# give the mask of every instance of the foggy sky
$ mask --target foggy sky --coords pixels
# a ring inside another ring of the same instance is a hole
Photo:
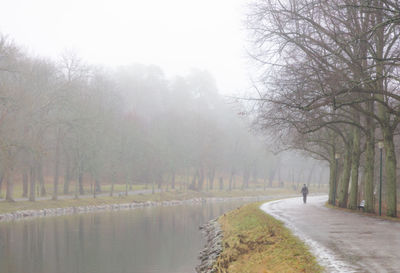
[[[248,86],[246,70],[245,35],[243,24],[246,0],[116,0],[3,0],[0,12],[0,32],[10,36],[15,42],[34,54],[55,59],[66,49],[74,49],[87,63],[115,66],[133,63],[157,64],[170,76],[184,73],[194,67],[208,70],[215,76],[221,93],[226,94],[241,91]]]

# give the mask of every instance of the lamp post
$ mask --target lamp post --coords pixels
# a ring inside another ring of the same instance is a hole
[[[382,196],[382,153],[383,147],[384,145],[382,141],[379,141],[378,143],[378,147],[380,151],[380,179],[379,196],[379,216],[381,216],[381,212]]]
[[[340,158],[340,154],[339,153],[335,153],[335,175],[334,184],[333,201],[333,205],[336,205],[336,197],[337,185],[337,181],[338,165],[338,159]]]

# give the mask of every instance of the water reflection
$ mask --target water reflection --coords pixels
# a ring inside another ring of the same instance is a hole
[[[242,202],[221,203],[167,207],[143,208],[129,211],[97,213],[71,216],[46,218],[41,219],[0,224],[0,272],[17,273],[104,273],[126,273],[130,272],[145,273],[161,272],[165,273],[194,272],[194,266],[198,263],[197,256],[204,243],[198,227],[205,222],[239,206]]]

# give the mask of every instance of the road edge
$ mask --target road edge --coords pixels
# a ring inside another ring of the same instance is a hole
[[[345,263],[336,257],[334,253],[319,243],[313,240],[305,234],[298,228],[290,222],[290,219],[281,216],[274,212],[270,209],[268,207],[276,203],[282,202],[288,199],[299,199],[299,203],[301,203],[301,196],[296,198],[287,198],[264,203],[260,207],[260,209],[269,215],[280,221],[297,237],[307,245],[310,251],[317,259],[320,265],[327,269],[329,268],[331,270],[328,272],[355,272],[355,270],[352,266]],[[323,197],[327,195],[317,195],[314,197]]]

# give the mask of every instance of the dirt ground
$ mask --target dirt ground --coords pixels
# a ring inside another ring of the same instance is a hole
[[[317,258],[320,264],[326,268],[326,272],[400,272],[400,222],[397,222],[370,217],[359,214],[328,208],[324,206],[327,200],[327,196],[320,196],[316,197],[308,197],[307,204],[303,204],[302,198],[293,198],[281,200],[263,204],[261,209],[282,221],[298,236],[309,246],[312,252]]]

